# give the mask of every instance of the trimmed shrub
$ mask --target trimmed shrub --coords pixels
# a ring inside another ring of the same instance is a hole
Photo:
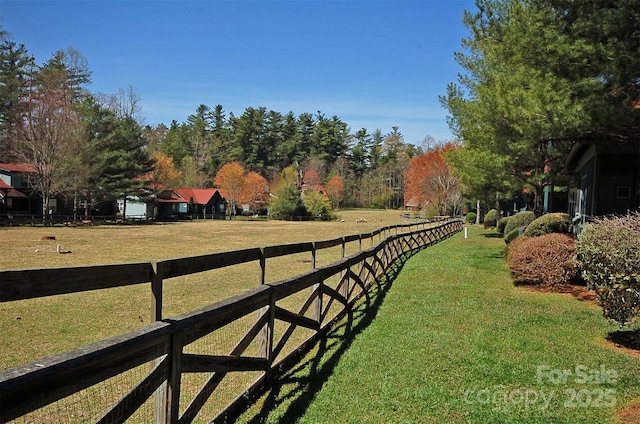
[[[586,224],[579,237],[577,244],[577,257],[582,269],[582,275],[589,288],[596,290],[598,303],[602,307],[604,316],[618,323],[621,327],[630,324],[640,316],[640,214],[635,213],[627,216],[597,219],[594,223]]]
[[[510,243],[521,235],[521,232],[522,228],[515,228],[508,233],[504,235],[504,240],[506,244],[510,244]]]
[[[489,228],[496,227],[498,220],[498,211],[495,209],[490,209],[485,216],[483,223],[484,224],[484,228]]]
[[[477,218],[477,214],[474,212],[468,212],[465,218],[465,222],[474,224]]]
[[[504,231],[504,235],[508,234],[515,229],[525,227],[535,220],[535,216],[534,212],[530,211],[523,211],[515,214],[511,218],[506,225]]]
[[[502,217],[498,222],[496,227],[496,231],[501,234],[504,234],[505,228],[511,217]]]
[[[537,218],[528,225],[523,235],[527,237],[534,237],[549,234],[557,233],[568,234],[572,233],[572,220],[570,215],[562,213],[551,213],[544,215]]]
[[[579,272],[575,258],[575,239],[567,234],[550,234],[537,237],[520,237],[509,244],[507,260],[515,284],[523,284],[547,286],[561,286],[574,283]]]

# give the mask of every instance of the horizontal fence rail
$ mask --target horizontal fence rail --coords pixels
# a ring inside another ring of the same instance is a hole
[[[153,302],[152,311],[155,322],[137,330],[74,350],[0,372],[0,422],[37,421],[115,423],[126,422],[188,423],[202,420],[223,422],[228,413],[266,384],[310,346],[340,318],[351,311],[359,300],[384,282],[384,277],[395,262],[461,230],[462,222],[456,219],[434,224],[425,223],[386,227],[374,232],[325,241],[256,248],[150,263],[0,272],[0,302],[137,284],[150,284]],[[171,318],[162,317],[162,281],[166,279],[258,260],[262,270],[260,284],[254,289],[197,310]],[[313,269],[307,273],[273,283],[264,282],[267,258],[310,252]],[[315,255],[318,250],[342,245],[342,260],[315,268]],[[345,243],[360,242],[360,252],[344,257]],[[369,240],[371,245],[363,249],[362,242]]]

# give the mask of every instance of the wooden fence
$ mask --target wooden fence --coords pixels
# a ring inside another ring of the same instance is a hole
[[[117,215],[93,215],[88,217],[77,215],[77,216],[61,214],[54,214],[46,217],[46,222],[47,226],[74,226],[119,224],[125,222],[138,224],[145,223],[149,223],[154,221],[153,219],[144,215],[132,216],[127,216],[126,220]],[[0,226],[42,226],[44,221],[42,214],[0,214]]]
[[[462,222],[456,219],[434,224],[423,223],[385,227],[372,233],[344,237],[332,240],[256,248],[150,263],[0,272],[0,302],[139,284],[150,284],[155,322],[132,332],[64,353],[0,372],[0,422],[18,421],[93,422],[99,423],[130,422],[183,423],[204,420],[222,422],[250,396],[289,366],[338,320],[351,311],[359,301],[385,282],[385,275],[397,261],[447,237],[462,229]],[[162,317],[162,280],[258,260],[262,269],[260,285],[252,290],[206,307],[172,318]],[[309,251],[314,270],[276,283],[265,284],[266,259]],[[326,266],[315,268],[315,255],[318,250],[342,245],[343,259]],[[344,258],[345,244],[371,239],[371,247]]]

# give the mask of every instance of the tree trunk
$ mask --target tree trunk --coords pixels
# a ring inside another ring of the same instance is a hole
[[[49,207],[48,209],[49,203],[49,195],[44,193],[43,192],[43,197],[42,202],[43,200],[42,207],[42,212],[43,226],[47,226],[49,213]]]
[[[544,193],[544,186],[541,182],[535,185],[534,202],[534,206],[533,211],[536,217],[540,217],[543,213]]]

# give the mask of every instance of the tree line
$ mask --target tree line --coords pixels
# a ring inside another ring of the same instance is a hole
[[[75,210],[83,204],[111,201],[149,188],[149,179],[140,176],[153,175],[155,186],[204,188],[214,186],[216,176],[225,164],[237,163],[249,172],[256,173],[275,186],[287,168],[292,167],[301,175],[313,169],[324,184],[337,174],[344,182],[344,206],[399,208],[403,206],[404,190],[404,172],[410,160],[425,149],[406,142],[397,126],[385,134],[380,128],[370,132],[365,128],[352,132],[348,124],[335,115],[329,117],[320,111],[295,115],[292,111],[285,114],[262,107],[247,107],[239,117],[226,112],[221,104],[212,107],[202,104],[182,123],[173,120],[170,124],[144,125],[140,96],[132,86],[109,95],[90,92],[91,74],[86,57],[73,48],[57,51],[40,66],[23,44],[19,44],[0,26],[0,98],[0,162],[17,162],[29,164],[35,169],[31,183],[42,196],[44,217],[49,199],[61,195],[73,201]]]
[[[449,112],[449,124],[456,138],[454,145],[441,149],[427,136],[420,147],[406,142],[397,126],[388,131],[361,129],[354,131],[340,117],[317,113],[283,113],[260,107],[247,107],[238,117],[221,106],[201,104],[184,122],[144,126],[139,94],[131,87],[110,95],[88,92],[91,74],[83,55],[72,48],[58,51],[41,65],[5,31],[0,28],[0,162],[21,161],[37,169],[34,184],[45,199],[61,193],[79,204],[88,199],[108,200],[139,192],[148,181],[138,177],[152,173],[158,183],[168,187],[211,187],[224,164],[235,163],[265,179],[273,187],[292,174],[299,180],[312,169],[324,184],[336,175],[345,183],[341,206],[400,208],[413,196],[422,208],[432,206],[434,213],[456,213],[461,207],[459,191],[492,207],[498,201],[526,197],[535,213],[540,214],[546,188],[569,185],[571,177],[564,164],[575,142],[640,143],[640,0],[601,1],[543,0],[476,0],[476,10],[464,12],[463,21],[470,33],[455,56],[463,70],[457,82],[449,84],[440,101]],[[442,189],[458,191],[446,197]]]

